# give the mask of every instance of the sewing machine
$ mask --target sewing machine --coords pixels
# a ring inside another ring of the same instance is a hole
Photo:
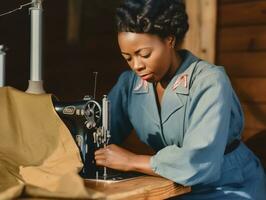
[[[56,99],[53,100],[54,107],[59,116],[69,129],[80,151],[80,153],[84,166],[80,173],[81,176],[86,179],[102,180],[121,181],[119,180],[130,179],[142,175],[141,173],[126,173],[104,167],[100,167],[96,165],[94,157],[94,153],[97,149],[106,147],[109,142],[111,137],[110,132],[110,113],[109,111],[110,103],[107,97],[108,96],[104,96],[101,103],[98,103],[95,99],[90,96],[85,96],[83,100],[74,102],[61,102]]]
[[[80,153],[84,166],[80,174],[84,178],[107,179],[107,167],[102,167],[96,166],[94,155],[95,150],[100,148],[104,148],[108,143],[110,139],[109,107],[109,102],[107,96],[103,97],[101,104],[94,99],[90,96],[85,96],[82,101],[70,102],[61,102],[55,99],[53,101],[54,106],[56,111],[60,117],[69,129],[80,151]]]

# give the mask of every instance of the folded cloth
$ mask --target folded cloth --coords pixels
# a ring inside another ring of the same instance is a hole
[[[104,194],[85,188],[83,180],[79,177],[78,172],[82,168],[82,164],[79,151],[68,129],[58,116],[54,110],[50,94],[35,95],[22,92],[11,87],[2,87],[0,90],[0,200],[11,199],[21,196],[48,197],[95,199],[101,198]]]

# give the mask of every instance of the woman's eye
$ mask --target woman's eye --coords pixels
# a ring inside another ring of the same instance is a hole
[[[131,61],[131,57],[127,56],[123,56],[124,58],[127,62]]]
[[[127,62],[130,62],[131,60],[131,58],[125,58]]]
[[[151,54],[149,52],[148,54],[144,54],[140,55],[141,57],[146,58],[150,57]]]

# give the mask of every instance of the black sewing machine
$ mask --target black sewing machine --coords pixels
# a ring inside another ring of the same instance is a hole
[[[96,166],[94,155],[95,150],[105,147],[109,142],[111,136],[110,131],[109,101],[107,97],[108,96],[104,96],[101,103],[99,103],[93,98],[89,96],[85,96],[83,100],[74,102],[61,102],[55,99],[53,101],[54,106],[56,111],[62,120],[66,125],[69,129],[80,151],[80,153],[84,166],[80,174],[83,178],[88,179],[105,180],[118,181],[133,178],[143,174],[137,173],[126,173],[104,167]]]
[[[109,102],[106,95],[103,98],[101,104],[89,96],[85,96],[83,100],[74,102],[61,102],[55,99],[53,101],[54,106],[56,111],[62,120],[66,125],[69,129],[80,151],[80,153],[84,166],[80,174],[84,178],[107,178],[107,168],[103,167],[97,167],[94,158],[94,154],[95,150],[101,148],[105,147],[108,143],[110,139],[109,108]]]

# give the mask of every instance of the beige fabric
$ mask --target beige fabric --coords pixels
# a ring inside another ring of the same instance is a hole
[[[86,198],[100,198],[103,194],[85,188],[83,181],[77,174],[82,165],[78,149],[69,131],[54,110],[51,99],[51,95],[46,94],[42,95],[27,94],[10,87],[0,88],[0,200],[11,199],[22,194],[30,196],[49,197]]]

